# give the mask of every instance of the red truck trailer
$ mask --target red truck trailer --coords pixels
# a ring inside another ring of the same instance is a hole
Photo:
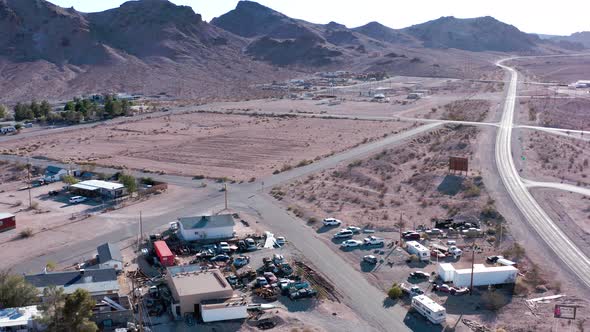
[[[15,229],[16,227],[16,220],[14,215],[9,213],[1,213],[0,211],[0,232],[9,231],[7,230]]]
[[[173,254],[167,245],[165,241],[158,241],[154,242],[154,247],[156,254],[159,258],[160,262],[163,266],[173,266],[174,264],[174,256]]]

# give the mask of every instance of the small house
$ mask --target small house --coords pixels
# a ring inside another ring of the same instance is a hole
[[[127,191],[124,185],[120,183],[104,181],[100,180],[87,180],[76,183],[70,186],[70,191],[75,194],[80,195],[87,197],[102,197],[106,199],[112,199],[121,197],[127,194]]]
[[[42,312],[38,310],[37,305],[30,306],[15,308],[10,308],[0,309],[0,331],[40,331],[44,330],[42,326],[36,320],[42,316]]]
[[[118,272],[122,271],[123,265],[123,258],[119,248],[117,245],[110,243],[105,243],[97,247],[97,260],[99,268],[113,268]]]
[[[179,231],[182,238],[188,241],[215,239],[227,239],[232,238],[235,234],[234,230],[235,222],[231,214],[223,214],[221,215],[186,217],[179,218]]]
[[[86,289],[94,299],[101,300],[105,296],[113,297],[117,296],[120,288],[117,278],[117,274],[115,270],[111,268],[105,269],[92,269],[73,271],[65,271],[47,272],[31,275],[25,275],[25,280],[37,288],[41,297],[43,296],[43,290],[50,286],[62,287],[66,295],[74,293],[78,289]]]
[[[48,166],[45,171],[44,177],[43,179],[47,182],[56,182],[61,180],[64,176],[69,174],[68,170],[57,166]]]

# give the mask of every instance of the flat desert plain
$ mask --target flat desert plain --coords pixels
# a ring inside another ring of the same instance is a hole
[[[391,121],[371,121],[293,117],[281,117],[195,113],[173,114],[114,124],[103,124],[84,129],[28,138],[3,144],[0,153],[33,156],[41,156],[62,162],[89,163],[105,166],[192,176],[224,177],[239,180],[268,175],[277,170],[293,167],[303,162],[320,158],[387,135],[397,133],[411,124]]]

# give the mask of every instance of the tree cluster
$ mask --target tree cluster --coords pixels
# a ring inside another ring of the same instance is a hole
[[[45,289],[43,294],[44,302],[39,306],[43,312],[42,317],[38,320],[51,332],[64,332],[68,331],[95,332],[98,328],[95,323],[90,320],[92,316],[92,310],[96,304],[87,290],[82,289],[78,289],[73,293],[69,295],[64,294],[63,288],[59,288],[52,286]]]
[[[49,103],[45,100],[40,103],[34,100],[30,103],[19,103],[14,106],[14,119],[17,121],[33,120],[52,123],[67,123],[72,124],[79,123],[83,121],[94,121],[117,117],[130,114],[132,103],[126,100],[121,100],[112,95],[103,95],[104,103],[100,104],[97,100],[88,98],[83,99],[77,98],[67,102],[62,111],[53,111]]]

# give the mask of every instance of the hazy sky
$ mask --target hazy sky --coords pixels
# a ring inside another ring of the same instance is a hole
[[[291,17],[303,19],[315,23],[327,23],[332,20],[354,28],[372,21],[377,21],[393,28],[400,28],[423,22],[443,16],[452,16],[463,18],[489,15],[513,25],[526,32],[565,35],[580,31],[590,31],[590,1],[584,0],[562,1],[532,0],[366,0],[359,1],[344,0],[261,0],[257,2],[281,12]],[[171,0],[175,4],[192,6],[195,12],[199,13],[208,21],[234,8],[238,0]],[[83,12],[95,12],[119,6],[125,0],[51,0],[49,1],[63,7],[72,7]]]

